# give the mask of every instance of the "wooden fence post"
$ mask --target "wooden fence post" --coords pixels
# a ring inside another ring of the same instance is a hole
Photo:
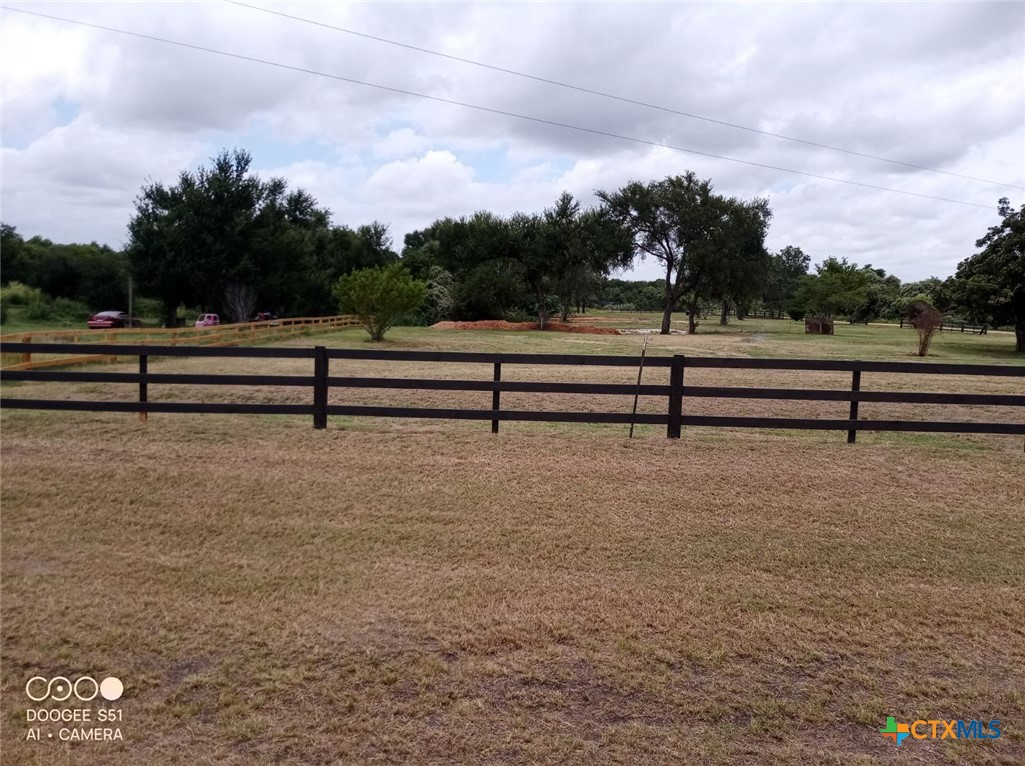
[[[500,411],[500,391],[497,387],[493,392],[492,401],[492,410],[496,413]],[[493,379],[495,383],[501,382],[501,362],[494,362],[494,370]],[[494,418],[491,422],[491,432],[496,435],[499,431],[499,420]]]
[[[849,419],[855,422],[858,418],[859,400],[852,398],[850,405]],[[852,372],[852,392],[860,392],[861,373],[860,369]],[[847,443],[852,444],[856,443],[857,428],[852,428],[848,430],[847,439]]]
[[[327,425],[327,409],[328,387],[327,382],[329,361],[326,346],[316,346],[314,350],[314,429],[325,429]]]
[[[144,376],[139,382],[139,402],[143,404],[148,403],[148,385]],[[144,353],[140,353],[139,358],[139,371],[140,375],[145,376],[148,374],[148,355]],[[138,417],[140,422],[146,422],[148,418],[148,412],[144,410],[139,410]]]
[[[673,355],[670,373],[670,387],[668,413],[667,438],[674,439],[679,439],[681,435],[681,425],[685,359],[685,355]]]

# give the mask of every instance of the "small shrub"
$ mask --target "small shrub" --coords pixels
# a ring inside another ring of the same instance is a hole
[[[7,287],[0,289],[0,303],[6,304],[12,306],[25,306],[43,294],[39,289],[30,287],[19,282],[14,281],[10,283]]]
[[[53,312],[56,319],[73,322],[85,321],[92,313],[86,304],[80,301],[66,298],[58,298],[53,300]]]
[[[514,308],[506,311],[503,316],[506,322],[517,323],[536,322],[537,317],[533,314],[531,314],[521,308]]]
[[[163,303],[158,299],[136,297],[133,302],[133,315],[150,320],[157,320],[163,318]]]
[[[91,312],[84,303],[66,298],[52,298],[39,291],[28,304],[25,313],[25,318],[31,320],[63,321],[69,323],[76,323],[84,321],[90,316]]]
[[[342,312],[357,315],[374,342],[382,340],[385,333],[404,315],[411,315],[421,307],[427,294],[427,285],[423,282],[414,280],[402,266],[396,263],[385,267],[362,269],[340,278],[334,290]]]
[[[423,318],[424,325],[430,325],[440,321],[450,319],[454,305],[455,281],[453,275],[439,266],[431,267],[426,284],[427,291],[423,307],[419,314]]]
[[[929,302],[922,300],[914,300],[907,308],[905,317],[916,330],[919,338],[918,356],[923,357],[927,355],[933,336],[942,324],[942,315]]]
[[[25,313],[25,317],[30,320],[50,320],[54,318],[54,313],[53,300],[40,292],[30,300]]]
[[[435,323],[422,311],[413,313],[402,315],[395,320],[393,326],[410,327],[428,327]]]

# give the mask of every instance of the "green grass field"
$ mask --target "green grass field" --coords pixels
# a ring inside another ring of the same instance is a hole
[[[837,324],[835,336],[817,336],[804,334],[803,323],[788,320],[748,319],[739,321],[732,317],[728,326],[720,326],[716,317],[700,323],[696,335],[648,336],[651,353],[681,353],[723,356],[877,359],[892,361],[917,361],[917,333],[894,324],[853,325]],[[389,332],[384,347],[461,347],[502,351],[542,351],[557,348],[559,353],[639,353],[642,338],[634,335],[614,336],[561,335],[551,333],[491,331],[447,331],[398,327]],[[992,331],[984,336],[947,332],[935,334],[927,361],[991,364],[1025,364],[1025,355],[1014,353],[1015,339],[1012,332]],[[660,327],[661,315],[652,313],[580,315],[576,323],[627,329],[654,329]],[[344,337],[325,340],[330,345],[356,345],[366,337],[358,331],[349,331]],[[673,329],[686,330],[686,317],[673,322]]]
[[[27,332],[52,330],[85,329],[88,315],[77,317],[62,317],[47,319],[31,319],[27,317],[27,307],[22,305],[9,305],[7,318],[0,327],[0,334],[4,335]],[[156,325],[159,320],[155,317],[142,317],[148,325]]]
[[[0,736],[4,764],[63,764],[635,764],[1017,764],[1025,760],[1025,462],[1020,437],[862,434],[852,447],[836,432],[687,430],[678,442],[649,427],[628,441],[625,427],[504,423],[496,437],[486,423],[332,418],[326,431],[313,431],[308,418],[152,415],[144,424],[131,415],[17,411],[0,412],[2,462]],[[703,323],[697,336],[649,337],[648,353],[916,360],[913,332],[892,327],[839,327],[836,337],[811,338],[779,321],[746,319],[725,329]],[[61,724],[40,724],[41,741],[28,741],[27,709],[101,706],[28,701],[24,684],[34,676],[118,676],[126,692],[117,703],[123,742],[61,742]],[[640,354],[641,337],[395,328],[387,348]],[[889,715],[899,720],[1001,720],[1003,735],[995,740],[908,739],[898,748],[879,733]],[[930,360],[1019,364],[1011,336],[942,335]],[[331,373],[489,378],[488,366],[337,362]],[[309,373],[307,361],[153,360],[150,370]],[[309,401],[309,391],[151,388],[151,399]],[[132,397],[133,386],[3,383],[2,396]],[[470,407],[489,395],[332,390],[332,401],[442,403]],[[503,407],[630,409],[629,397],[505,395]],[[510,368],[508,379],[636,381],[636,369]],[[970,417],[1022,421],[1021,412],[977,407],[966,413],[880,404],[898,417]],[[949,376],[930,380],[931,389],[1024,393],[1018,379],[975,381]],[[759,375],[758,384],[845,388],[850,375]],[[293,344],[365,347],[360,331],[299,338]],[[751,373],[695,370],[693,383],[757,384]],[[786,402],[778,412],[828,416],[846,404]],[[865,388],[912,386],[899,376],[865,375]],[[730,403],[742,413],[765,403]],[[642,412],[666,406],[642,399]]]

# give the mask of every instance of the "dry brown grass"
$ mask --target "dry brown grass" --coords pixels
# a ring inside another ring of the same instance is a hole
[[[1006,735],[996,742],[910,742],[899,748],[900,763],[1019,763],[1025,756],[1020,724],[1025,718],[1025,492],[1020,445],[983,444],[969,453],[947,441],[914,445],[872,440],[853,448],[825,435],[748,434],[738,439],[691,430],[676,444],[655,436],[627,441],[610,429],[514,427],[493,438],[482,424],[338,423],[319,433],[304,419],[155,415],[144,425],[127,416],[4,412],[3,424],[3,752],[5,764],[502,763],[888,763],[894,750],[876,731],[886,718],[1000,718]],[[126,681],[124,745],[25,743],[23,684],[31,674],[114,674]]]
[[[1021,438],[863,433],[853,448],[838,433],[686,430],[680,442],[667,442],[654,426],[627,442],[624,427],[505,423],[496,438],[485,423],[332,418],[328,431],[313,431],[307,418],[152,415],[146,424],[130,416],[7,411],[2,414],[2,751],[4,764],[663,763],[1020,763],[1025,757],[1025,519]],[[117,675],[126,682],[124,744],[25,743],[26,679],[59,674]],[[396,331],[391,348],[636,354],[640,338]],[[897,751],[877,733],[887,714],[909,722],[917,718],[1000,718],[1006,735],[996,742],[908,742]],[[848,374],[688,370],[687,384],[848,388]],[[309,402],[308,389],[150,386],[151,401]],[[686,413],[847,417],[847,403],[686,400]],[[334,389],[331,402],[490,408],[490,394]],[[865,374],[863,389],[1023,393],[1014,379],[926,378]],[[490,366],[335,361],[331,374],[490,379]],[[649,354],[760,355],[764,338],[712,334],[651,339]],[[151,361],[150,371],[310,374],[309,361],[175,359]],[[1018,414],[1003,408],[861,404],[861,417],[1010,420]],[[629,411],[631,397],[502,394],[503,408]],[[7,396],[133,400],[136,386],[3,384]],[[502,379],[636,382],[636,369],[505,367]],[[847,351],[802,337],[770,339],[769,347],[787,355],[891,358],[886,343]],[[358,332],[323,338],[330,345],[365,347]],[[642,399],[641,412],[663,412],[664,399]],[[648,369],[644,382],[666,383],[667,371]],[[973,341],[941,337],[940,350]]]

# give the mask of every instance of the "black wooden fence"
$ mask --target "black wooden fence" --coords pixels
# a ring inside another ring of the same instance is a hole
[[[976,422],[858,419],[860,402],[956,405],[980,405],[1025,408],[1025,366],[835,360],[765,359],[679,356],[647,358],[645,368],[669,368],[669,384],[624,384],[502,380],[502,366],[535,365],[637,367],[639,359],[633,356],[407,351],[312,348],[227,348],[90,344],[7,343],[0,348],[3,354],[103,354],[138,358],[138,372],[71,371],[46,369],[0,372],[4,381],[138,384],[138,401],[97,401],[22,398],[4,395],[1,406],[11,409],[71,410],[104,412],[166,413],[279,414],[312,416],[314,428],[325,428],[329,416],[356,416],[490,420],[492,433],[498,433],[500,421],[665,425],[667,438],[679,438],[683,426],[834,430],[846,431],[848,443],[855,443],[857,431],[904,431],[1025,435],[1025,409],[1011,409],[1001,422]],[[851,388],[839,390],[686,385],[685,374],[687,369],[769,370],[851,372]],[[310,404],[261,404],[224,402],[170,402],[149,400],[149,386],[161,384],[306,387],[312,391]],[[849,402],[848,419],[687,415],[685,401],[698,398]],[[493,392],[491,409],[430,408],[327,403],[330,388],[390,389]],[[1022,394],[947,393],[861,390],[862,376],[871,373],[1008,377],[1022,380]],[[616,412],[502,410],[502,392],[640,396],[666,398],[665,412],[632,414],[627,406]],[[281,359],[313,359],[312,375],[281,375],[162,373],[149,372],[148,363],[151,357],[209,357]],[[493,367],[492,380],[466,380],[340,376],[330,374],[331,360],[479,364]]]

